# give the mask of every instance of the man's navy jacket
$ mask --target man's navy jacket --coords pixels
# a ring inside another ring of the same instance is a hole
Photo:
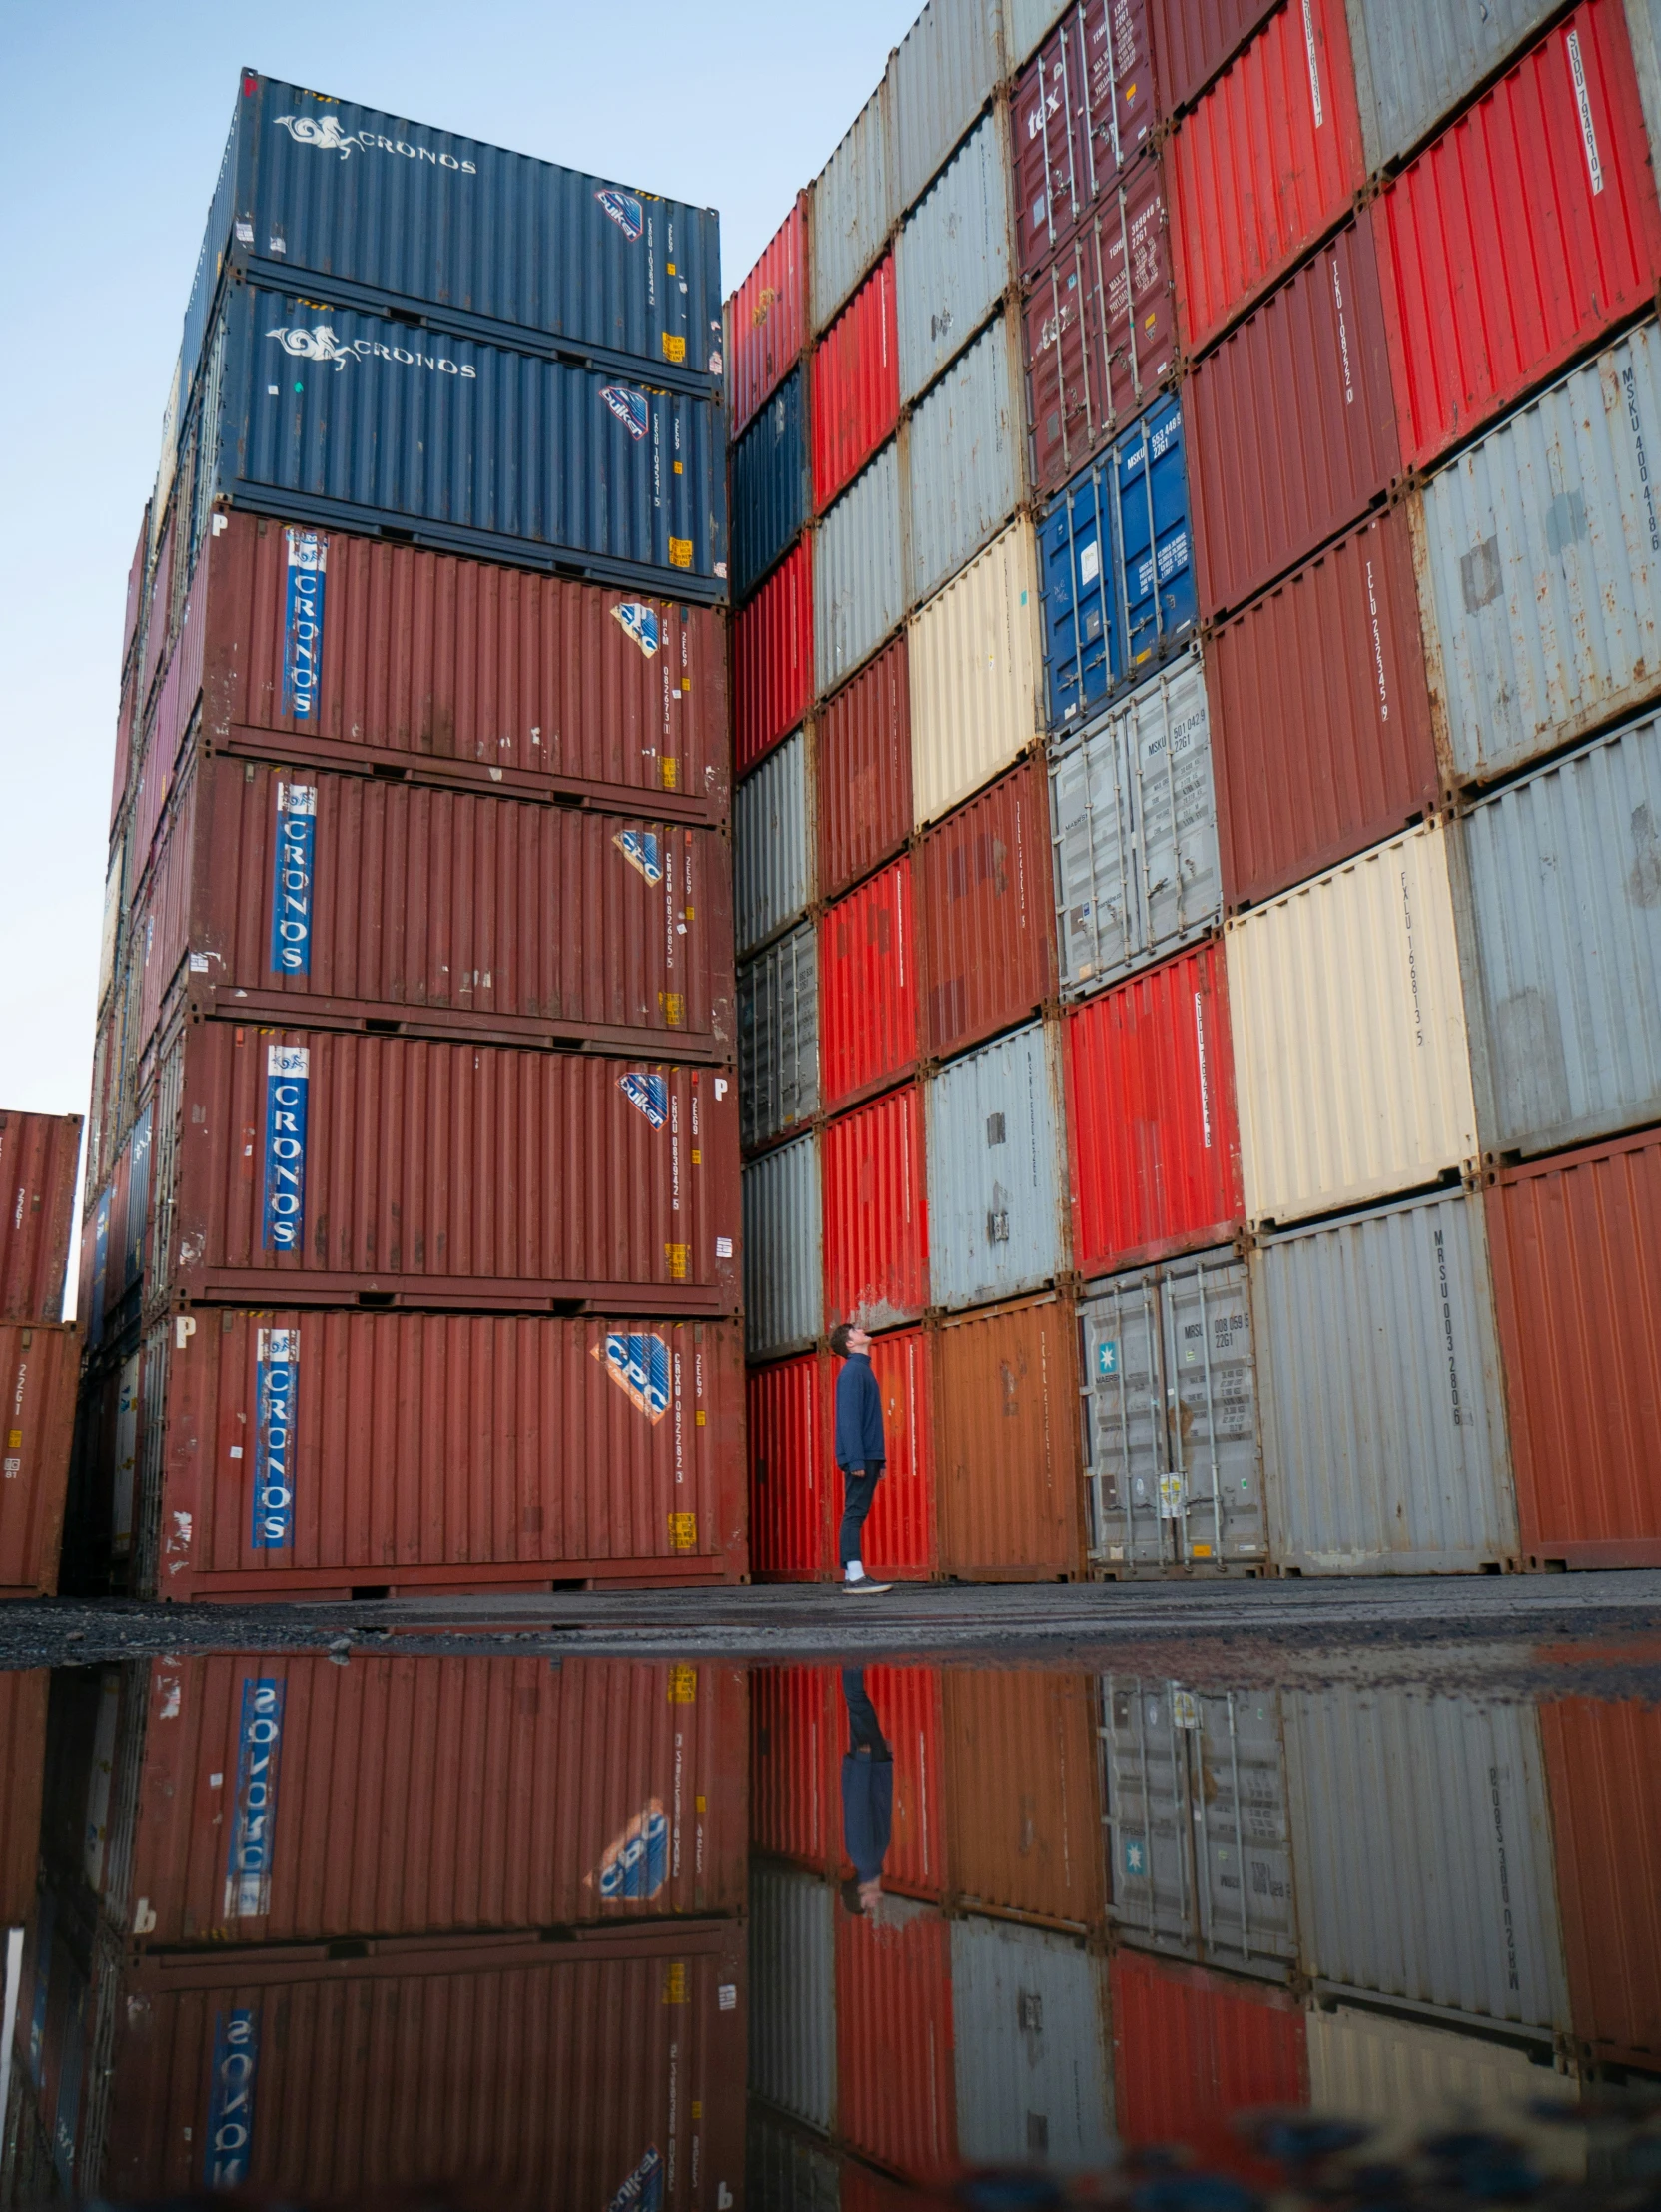
[[[835,1396],[835,1458],[837,1466],[848,1471],[886,1462],[886,1452],[882,1421],[881,1394],[866,1353],[850,1353],[837,1376]]]

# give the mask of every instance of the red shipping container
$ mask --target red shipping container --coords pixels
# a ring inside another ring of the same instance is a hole
[[[53,1116],[0,1109],[0,1321],[56,1322],[62,1315],[83,1125],[80,1115]]]
[[[1023,1919],[1090,1932],[1104,1922],[1103,1791],[1095,1678],[1085,1674],[1030,1668],[954,1670],[945,1683],[947,1825],[952,1843],[952,1884],[955,1901],[971,1910],[1018,1913]]]
[[[1151,0],[1154,57],[1164,113],[1172,117],[1196,98],[1254,31],[1280,0]]]
[[[1048,779],[1043,759],[1035,758],[1018,767],[925,833],[919,852],[923,994],[922,1050],[929,1058],[946,1058],[1025,1020],[1056,992],[1055,929]]]
[[[1400,470],[1386,338],[1371,225],[1350,223],[1196,367],[1184,386],[1185,419],[1190,443],[1189,479],[1202,616],[1239,606],[1381,500]]]
[[[832,1517],[841,1510],[825,1452],[820,1406],[822,1392],[818,1355],[811,1354],[751,1370],[747,1383],[751,1563],[756,1579],[813,1580],[826,1578],[833,1570]]]
[[[751,1675],[751,1843],[756,1849],[826,1874],[839,1861],[843,1818],[838,1776],[846,1723],[831,1705],[837,1694],[833,1670],[817,1666],[755,1668]]]
[[[956,2158],[955,2072],[949,1924],[940,1910],[898,1896],[885,1899],[879,1921],[850,1913],[839,1902],[836,1917],[836,2046],[839,2133],[858,2151],[907,2178],[925,2181],[948,2173]]]
[[[160,1531],[160,1558],[138,1557],[139,1593],[178,1599],[547,1587],[556,1582],[656,1584],[739,1580],[747,1569],[741,1445],[742,1371],[739,1333],[728,1323],[611,1324],[595,1319],[303,1311],[291,1307],[254,1313],[231,1309],[165,1317],[146,1339],[141,1447],[149,1495],[140,1524]]]
[[[898,1079],[915,1066],[918,1055],[918,970],[911,860],[906,854],[825,912],[819,931],[819,1015],[820,1097],[825,1110],[833,1110]]]
[[[1651,302],[1661,270],[1661,216],[1631,48],[1619,0],[1584,0],[1384,189],[1372,208],[1402,453],[1408,466],[1421,467],[1585,350],[1608,328]]]
[[[819,883],[822,896],[832,897],[879,866],[908,842],[913,825],[907,642],[903,632],[824,706],[817,721]]]
[[[171,1224],[164,1269],[146,1298],[336,1304],[367,1297],[378,1305],[723,1313],[738,1305],[739,1170],[736,1085],[693,1068],[645,1067],[581,1056],[314,1031],[246,1029],[216,1022],[187,1025],[166,1054],[158,1081],[156,1205]]]
[[[1186,354],[1194,358],[1340,219],[1364,178],[1364,160],[1343,0],[1307,0],[1280,8],[1177,126],[1169,149],[1183,339]]]
[[[22,1925],[34,1912],[41,1839],[42,1790],[46,1756],[46,1731],[50,1675],[46,1669],[0,1671],[0,1930]]]
[[[1210,941],[1068,1011],[1063,1024],[1074,1249],[1080,1273],[1092,1277],[1230,1240],[1245,1222],[1225,963],[1222,944]]]
[[[732,640],[734,749],[736,773],[743,775],[802,722],[814,694],[812,540],[809,534],[788,553],[753,598],[734,619]]]
[[[942,1674],[936,1667],[881,1665],[860,1669],[864,1689],[893,1757],[891,1841],[882,1871],[883,1892],[934,1901],[942,1899],[946,1883],[943,1812],[946,1800],[943,1760]],[[842,1673],[831,1670],[833,1707],[839,1717],[838,1762],[852,1747]],[[855,1869],[841,1842],[840,1877],[854,1879]]]
[[[191,1013],[524,1044],[576,1041],[602,1051],[674,1050],[688,1058],[726,1060],[734,1050],[730,853],[718,830],[314,770],[300,777],[262,765],[209,756],[193,764],[134,927],[146,968],[141,1036],[148,1041],[188,956]]]
[[[1661,1565],[1661,1135],[1654,1130],[1502,1171],[1487,1196],[1487,1218],[1506,1388],[1522,1552],[1529,1567],[1601,1568]]]
[[[876,1330],[919,1318],[929,1304],[927,1192],[921,1088],[913,1082],[827,1124],[822,1133],[821,1167],[823,1216],[824,1316],[827,1331],[845,1319]]]
[[[1661,1710],[1631,1700],[1618,1703],[1575,1698],[1540,1705],[1539,1717],[1553,1822],[1559,1905],[1574,2035],[1585,2061],[1600,2067],[1635,2067],[1651,2074],[1661,2071]]]
[[[1026,293],[1024,323],[1031,452],[1035,486],[1041,492],[1056,492],[1123,426],[1152,401],[1176,371],[1177,312],[1163,166],[1154,152],[1133,167],[1049,262]]]
[[[946,1578],[974,1581],[1032,1581],[1072,1579],[1082,1573],[1082,1495],[1077,1398],[1077,1326],[1070,1304],[1050,1295],[950,1320],[938,1332],[935,1383],[940,1567]]]
[[[1407,521],[1401,509],[1388,509],[1332,545],[1214,632],[1205,648],[1225,902],[1231,913],[1272,896],[1383,840],[1436,806],[1440,788]]]
[[[813,359],[810,396],[814,510],[821,514],[897,427],[900,400],[896,295],[892,252],[876,266],[818,342]]]
[[[799,192],[791,211],[727,305],[729,437],[736,438],[801,356],[807,337],[807,283],[806,194]]]
[[[1031,278],[1147,143],[1160,114],[1146,0],[1075,0],[1022,74],[1010,102],[1018,254],[1023,278]]]
[[[881,1394],[887,1461],[862,1535],[866,1566],[884,1579],[927,1579],[934,1573],[937,1556],[931,1348],[923,1330],[911,1329],[879,1336],[873,1342],[869,1359]],[[827,1469],[834,1466],[834,1361],[827,1368],[825,1399]],[[831,1512],[831,1558],[835,1560],[841,1505],[839,1487]]]
[[[399,1656],[358,1651],[347,1669],[322,1654],[249,1654],[152,1662],[139,1713],[129,1869],[105,1908],[142,1943],[162,1948],[615,1924],[635,1918],[742,1913],[747,1893],[747,1687],[742,1669],[615,1660]],[[269,1715],[266,1802],[258,1879],[237,1878],[235,1780],[247,1730]]]
[[[78,1324],[0,1324],[0,1477],[4,1483],[0,1535],[0,1599],[56,1594],[75,1416],[82,1337]]]

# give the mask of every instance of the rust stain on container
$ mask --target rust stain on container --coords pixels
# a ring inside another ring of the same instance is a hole
[[[922,1034],[924,1055],[941,1059],[1023,1021],[1056,992],[1055,937],[1052,911],[1049,794],[1044,763],[1035,757],[925,833],[918,862],[923,977]]]
[[[821,895],[832,898],[893,856],[908,841],[913,824],[907,637],[903,632],[822,709],[817,722],[819,877]]]
[[[0,1109],[0,1322],[56,1322],[61,1319],[80,1154],[83,1117],[23,1113]]]
[[[941,1569],[946,1575],[986,1581],[1030,1581],[1073,1578],[1083,1570],[1082,1487],[1076,1373],[1076,1325],[1070,1303],[1050,1295],[946,1323],[939,1332],[936,1355],[937,1468]]]
[[[0,1671],[0,1930],[22,1925],[34,1912],[41,1838],[42,1790],[46,1756],[49,1671],[40,1669]]]
[[[1093,1677],[1068,1672],[952,1670],[945,1686],[947,1833],[951,1841],[953,1901],[969,1908],[1013,1912],[1044,1923],[1091,1930],[1105,1917],[1102,1782],[1098,1747],[1096,1693]]]
[[[0,1324],[0,1599],[56,1594],[75,1416],[81,1345],[79,1324]]]

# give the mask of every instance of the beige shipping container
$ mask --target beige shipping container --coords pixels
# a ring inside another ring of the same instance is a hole
[[[914,813],[917,827],[939,819],[1009,766],[1043,731],[1039,694],[1042,675],[1035,536],[1031,521],[1023,516],[965,567],[911,618],[908,643]]]
[[[1282,1223],[1343,1210],[1432,1184],[1447,1170],[1474,1166],[1478,1156],[1471,1065],[1449,878],[1446,829],[1422,824],[1230,922],[1226,938],[1246,1208],[1250,1224]]]

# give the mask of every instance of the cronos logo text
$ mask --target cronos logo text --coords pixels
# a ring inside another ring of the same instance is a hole
[[[331,114],[318,118],[286,116],[274,117],[274,124],[287,129],[296,144],[335,153],[345,160],[356,151],[380,151],[450,170],[463,175],[477,175],[476,163],[445,152],[367,130],[354,133],[343,133],[339,118]]]
[[[267,338],[275,339],[290,357],[326,364],[333,363],[337,373],[352,363],[379,360],[401,366],[415,366],[436,373],[451,374],[463,380],[476,380],[476,370],[471,365],[458,364],[447,357],[365,339],[342,343],[332,327],[295,328],[279,326],[267,332]]]

